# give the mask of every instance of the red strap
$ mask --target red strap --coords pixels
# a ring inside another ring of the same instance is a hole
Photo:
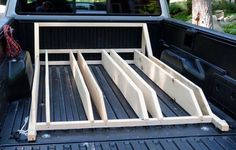
[[[3,26],[4,36],[6,40],[7,45],[6,46],[6,52],[7,56],[11,58],[15,58],[18,57],[21,51],[21,47],[14,38],[12,32],[13,29],[8,25],[5,25]]]

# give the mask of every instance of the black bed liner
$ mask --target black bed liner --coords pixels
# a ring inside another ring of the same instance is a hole
[[[172,150],[177,149],[210,149],[214,150],[227,149],[236,149],[236,130],[234,129],[236,122],[222,111],[213,105],[211,103],[210,105],[213,111],[221,118],[227,120],[231,127],[231,131],[222,133],[211,124],[179,125],[147,127],[120,128],[106,129],[88,129],[61,131],[42,131],[38,133],[36,142],[28,143],[25,136],[19,136],[15,132],[23,126],[25,117],[29,116],[30,100],[28,97],[11,103],[8,107],[6,114],[4,123],[1,125],[0,140],[1,148],[18,149],[97,149],[139,149],[143,150],[148,149],[168,149]],[[49,71],[50,75],[50,84],[54,84],[51,90],[51,117],[54,121],[77,120],[85,120],[86,118],[74,80],[69,66],[52,66]],[[90,67],[104,94],[105,102],[109,119],[110,118],[133,118],[137,117],[119,90],[101,65],[91,65]],[[189,115],[169,97],[140,71],[137,67],[132,66],[156,91],[159,98],[161,107],[164,115],[167,116],[174,116]],[[44,88],[44,67],[41,67],[39,97],[38,122],[45,121]],[[95,119],[99,119],[99,115],[94,108],[94,113]],[[45,135],[50,137],[45,139]]]

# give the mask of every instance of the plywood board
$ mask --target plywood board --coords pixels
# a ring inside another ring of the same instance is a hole
[[[157,65],[144,55],[141,53],[136,51],[134,54],[134,62],[136,66],[140,69],[154,82],[164,91],[174,100],[184,109],[191,115],[194,116],[202,116],[202,113],[195,96],[192,90],[186,86],[167,72]]]
[[[146,106],[142,92],[140,90],[119,66],[110,56],[107,52],[103,51],[102,56],[102,64],[107,72],[110,76],[114,82],[120,90],[124,96],[127,100],[130,105],[139,117],[143,119],[148,119],[148,116]]]
[[[118,54],[114,51],[110,51],[110,54],[112,58],[124,71],[137,86],[142,92],[144,97],[145,103],[147,107],[148,112],[153,116],[151,117],[159,118],[163,118],[163,117],[159,103],[156,92],[134,71]]]
[[[70,63],[71,61],[70,65],[72,70],[72,73],[74,77],[77,87],[78,91],[79,91],[80,97],[82,101],[87,117],[89,121],[94,121],[94,117],[93,114],[91,101],[90,97],[89,92],[86,85],[81,72],[79,68],[76,60],[73,53],[71,51],[70,56]]]
[[[171,68],[167,65],[162,62],[156,58],[152,56],[148,57],[155,63],[171,75],[175,78],[177,79],[185,85],[191,89],[192,89],[195,95],[199,105],[202,111],[203,115],[210,115],[212,112],[207,101],[205,96],[201,88],[200,88],[189,80]]]
[[[103,120],[107,121],[107,115],[104,101],[103,94],[96,80],[90,70],[85,60],[80,52],[77,53],[78,59],[78,61],[79,67],[84,78],[86,84],[88,88],[93,101],[97,109],[99,114],[102,119]]]

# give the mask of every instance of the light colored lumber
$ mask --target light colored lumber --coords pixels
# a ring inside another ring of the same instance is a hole
[[[66,64],[66,66],[70,65],[70,61],[50,61],[49,60],[48,65],[55,66],[65,66]],[[47,63],[44,61],[40,61],[40,65],[44,65]]]
[[[38,23],[40,27],[142,27],[143,25],[143,23],[80,23],[82,22],[78,23],[72,22],[68,23],[67,21],[67,23],[63,22],[47,22],[45,23],[42,22]]]
[[[203,116],[195,96],[192,90],[186,86],[163,69],[157,65],[144,55],[141,53],[136,51],[134,54],[134,59],[135,65],[139,68],[154,82],[164,91],[174,100],[184,109],[191,115],[194,116]]]
[[[48,58],[48,54],[46,51],[45,56],[45,64],[46,62],[45,67],[45,95],[46,93],[45,97],[45,101],[46,113],[46,120],[47,124],[50,124],[50,92],[49,88],[50,90],[49,85],[50,87],[49,82],[49,71]]]
[[[52,122],[49,127],[48,127],[46,123],[43,122],[37,123],[37,129],[38,131],[51,130],[56,130],[75,129],[81,129],[100,128],[109,128],[132,127],[147,126],[151,126],[170,125],[178,125],[189,124],[193,124],[210,123],[212,118],[210,117],[212,116],[208,116],[201,118],[200,118],[196,116],[184,116],[182,117],[169,117],[161,119],[151,118],[149,119],[151,120],[133,119],[115,119],[109,120],[105,122],[101,120],[96,120],[92,123],[88,121],[76,121],[56,122]]]
[[[213,119],[212,118],[212,123],[218,128],[222,131],[227,131],[229,130],[229,126],[226,121],[223,120],[219,118],[212,112],[210,107],[202,90],[202,89],[186,78],[176,71],[171,68],[167,65],[163,63],[163,62],[152,56],[148,57],[155,63],[158,65],[170,74],[175,78],[182,82],[184,84],[191,89],[192,89],[195,95],[201,110],[204,116],[205,115],[211,115]]]
[[[149,56],[153,56],[153,55],[150,39],[148,29],[146,22],[144,25],[143,23],[143,36],[145,43],[148,57]]]
[[[212,122],[215,126],[216,127],[220,130],[223,131],[229,131],[229,127],[228,123],[224,120],[220,119],[219,117],[214,114],[211,114],[212,118]]]
[[[171,68],[167,65],[162,62],[156,58],[152,56],[148,57],[155,63],[171,75],[175,78],[177,79],[191,89],[192,89],[195,95],[198,102],[203,113],[203,115],[210,115],[212,112],[209,105],[203,92],[201,88],[200,88],[192,82],[186,78],[176,71]]]
[[[142,28],[142,35],[141,48],[141,53],[145,54],[146,50],[146,41],[144,33],[144,30]]]
[[[94,117],[93,114],[91,101],[88,89],[87,88],[82,75],[79,68],[76,60],[73,53],[71,51],[70,56],[70,62],[71,62],[70,64],[75,81],[77,86],[77,90],[79,91],[80,97],[84,107],[87,117],[89,121],[94,121]]]
[[[107,52],[103,51],[102,56],[102,64],[109,75],[120,90],[124,96],[127,100],[130,105],[139,117],[143,119],[148,119],[148,115],[144,99],[142,92],[140,90],[133,82],[125,73],[113,59],[109,56]]]
[[[34,46],[35,51],[34,49],[35,54],[35,58],[34,58],[36,62],[36,57],[39,57],[39,52],[40,48],[39,43],[40,42],[39,39],[40,38],[39,35],[39,24],[38,23],[34,23],[34,44],[35,48]]]
[[[40,53],[43,54],[47,51],[50,54],[66,54],[71,52],[76,53],[79,51],[79,52],[84,53],[102,53],[103,50],[108,51],[106,52],[110,52],[111,49],[44,49],[40,49]],[[140,51],[142,50],[139,48],[134,48],[126,49],[116,48],[111,50],[115,50],[118,53],[133,53],[135,50]]]
[[[37,56],[35,60],[35,65],[34,76],[32,89],[31,100],[32,98],[31,103],[30,114],[28,128],[28,141],[35,141],[36,139],[37,132],[36,131],[37,114],[38,102],[39,85],[40,71],[39,56]]]
[[[150,119],[149,124],[150,125],[177,125],[194,124],[207,123],[211,123],[212,117],[210,116],[205,116],[201,117],[195,116],[179,116],[175,117],[165,117],[161,120],[158,121],[161,123],[157,123],[158,120],[155,120],[155,117],[154,119]]]
[[[70,65],[70,61],[49,61],[48,64],[51,65],[57,66]],[[100,60],[88,60],[85,62],[89,65],[95,65],[93,64],[99,65],[97,64],[102,64],[102,61]],[[132,60],[124,60],[129,64],[134,64],[134,61]],[[40,64],[41,65],[45,65],[45,61],[41,61]]]
[[[85,60],[80,52],[77,53],[79,67],[84,78],[86,84],[88,88],[93,101],[95,105],[102,120],[108,121],[107,120],[107,115],[104,101],[103,94],[99,86],[89,68]]]
[[[163,118],[163,117],[159,103],[156,92],[134,71],[118,54],[114,51],[110,51],[110,54],[113,59],[125,72],[130,78],[137,86],[142,92],[144,97],[145,103],[147,107],[148,112],[153,116],[151,117],[159,118]]]

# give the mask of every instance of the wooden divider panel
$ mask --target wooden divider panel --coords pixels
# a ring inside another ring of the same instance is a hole
[[[107,121],[107,114],[104,101],[103,94],[98,84],[97,84],[96,80],[90,70],[86,62],[81,53],[82,52],[79,52],[77,53],[78,57],[78,61],[79,67],[84,78],[86,84],[88,88],[93,101],[97,109],[100,116],[101,116],[102,120]]]
[[[112,51],[111,49],[110,54],[113,59],[125,72],[130,78],[137,86],[142,92],[144,97],[148,112],[153,116],[151,117],[159,118],[163,118],[163,114],[162,114],[158,99],[156,92],[152,89],[150,85],[148,84],[128,65],[126,61],[124,61],[113,49]]]
[[[202,113],[195,96],[192,90],[186,86],[167,72],[157,65],[144,55],[141,53],[135,50],[134,55],[134,61],[135,65],[139,68],[153,81],[163,90],[174,100],[191,115],[194,116],[202,116]]]
[[[119,66],[111,57],[106,51],[103,51],[102,56],[102,64],[114,82],[120,90],[124,96],[127,100],[130,105],[139,117],[143,119],[149,119],[147,111],[146,106],[142,92],[140,90],[133,82],[129,77]]]
[[[89,121],[94,121],[94,117],[93,114],[91,101],[88,89],[87,88],[81,72],[80,71],[79,67],[73,53],[71,51],[70,54],[70,64],[72,71],[72,73],[74,77],[77,87],[78,91],[79,91],[80,97],[82,101],[87,117]]]
[[[185,85],[191,89],[192,89],[195,95],[197,100],[198,100],[198,104],[199,104],[202,111],[203,115],[210,115],[212,112],[207,101],[203,92],[201,88],[200,88],[196,85],[180,74],[162,62],[156,58],[152,56],[148,57],[155,63],[167,72],[172,76],[180,81]]]

